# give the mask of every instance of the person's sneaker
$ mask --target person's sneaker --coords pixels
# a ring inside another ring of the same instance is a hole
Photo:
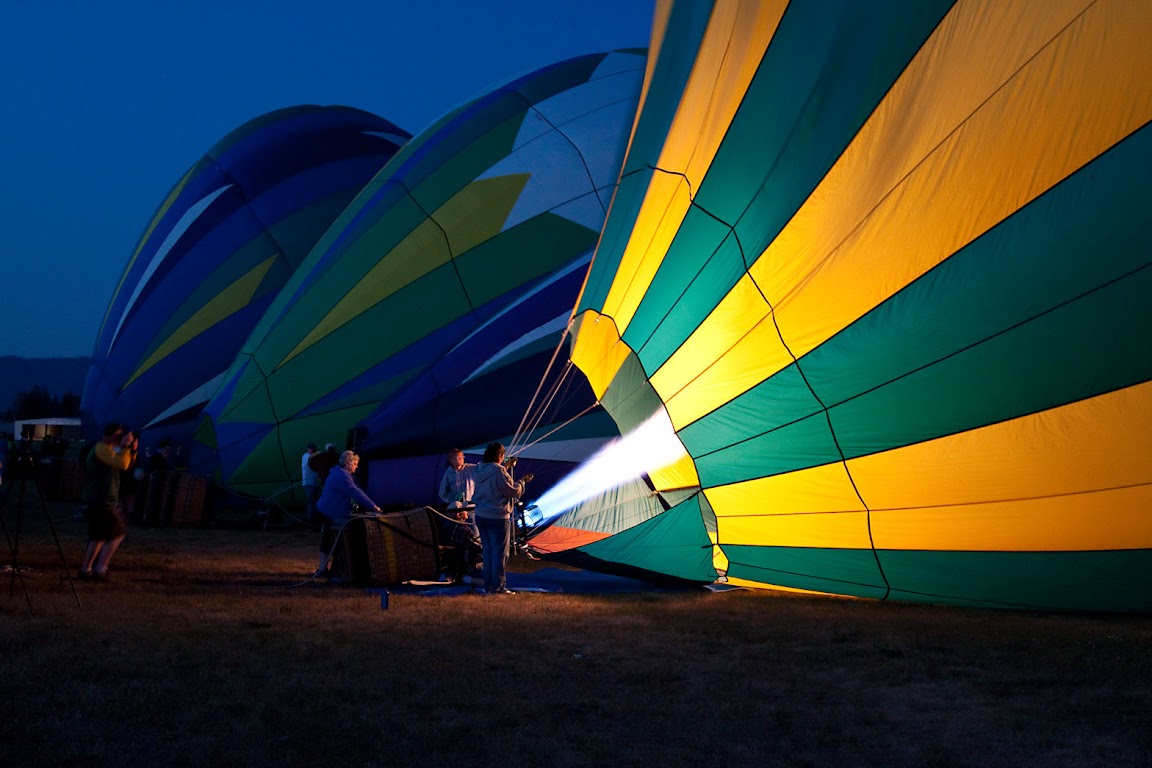
[[[90,575],[91,580],[96,582],[103,583],[110,583],[111,579],[107,572],[100,573],[95,571]]]
[[[516,594],[515,592],[507,588],[502,588],[493,592],[493,594],[502,594],[509,595]]]
[[[77,580],[84,581],[89,581],[93,579],[93,575],[91,571],[81,570],[77,574]]]

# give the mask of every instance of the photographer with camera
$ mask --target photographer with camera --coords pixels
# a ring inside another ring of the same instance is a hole
[[[119,502],[120,484],[120,473],[132,466],[136,459],[138,440],[132,431],[117,423],[111,423],[104,428],[103,439],[89,452],[86,462],[84,491],[85,515],[88,526],[88,541],[83,562],[78,575],[79,579],[106,582],[109,563],[126,534],[127,528],[124,514]]]
[[[513,480],[511,472],[516,463],[516,458],[505,459],[505,447],[499,443],[490,443],[485,450],[482,463],[476,467],[473,474],[475,485],[473,500],[475,504],[475,514],[482,544],[484,584],[488,594],[511,594],[506,585],[506,567],[511,540],[511,516],[515,502],[522,496],[526,485],[534,476],[528,473],[518,481]]]

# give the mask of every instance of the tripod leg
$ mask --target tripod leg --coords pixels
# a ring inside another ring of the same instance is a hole
[[[68,581],[75,600],[78,607],[82,607],[69,566],[56,528],[48,509],[42,493],[39,486],[38,481],[34,481],[37,495],[40,502],[41,509],[47,521],[56,545],[57,550]]]
[[[3,511],[7,504],[11,495],[11,485],[6,489],[3,503],[0,503],[0,521],[3,525],[5,537],[9,545],[11,555],[9,599],[14,596],[16,578],[19,578],[30,614],[35,616],[28,590],[27,584],[20,569],[18,555],[24,493],[24,478],[19,479],[20,487],[17,504],[17,511],[16,528],[14,536],[10,534]]]

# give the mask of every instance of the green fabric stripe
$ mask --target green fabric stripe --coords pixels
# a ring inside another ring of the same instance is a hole
[[[1152,326],[1152,265],[1126,279],[1002,336],[842,405],[831,412],[838,440],[847,457],[861,456],[1063,405],[1152,379],[1152,337],[1147,332]]]
[[[729,227],[694,206],[688,211],[676,237],[638,308],[624,335],[625,342],[638,349],[641,360],[650,371],[655,371],[695,329],[726,293],[746,274],[745,260]]]
[[[749,264],[763,252],[832,166],[953,3],[953,0],[924,2],[836,3],[837,24],[828,24],[830,10],[827,3],[792,3],[788,8],[703,183],[696,192],[695,204],[710,214],[687,218],[624,337],[650,372],[662,365],[727,293],[744,271],[739,247],[731,241],[720,247],[728,232],[715,219],[734,224]],[[718,251],[719,264],[702,279],[695,279],[701,261]],[[676,324],[660,323],[667,313],[679,320]]]
[[[1092,552],[956,552],[880,551],[879,555],[885,572],[893,586],[892,599],[953,603],[982,606],[1077,611],[1152,612],[1152,549]]]
[[[472,304],[478,306],[504,294],[509,290],[552,272],[595,246],[597,233],[583,225],[549,212],[544,212],[518,224],[455,258],[455,263]],[[549,243],[549,248],[541,248],[542,243]]]
[[[316,244],[360,191],[359,187],[355,189],[347,188],[314,201],[307,206],[293,211],[267,228],[270,235],[280,247],[290,270],[295,271],[303,262]],[[281,279],[278,284],[283,285],[285,281]]]
[[[214,422],[207,414],[201,413],[198,418],[197,422],[193,435],[193,439],[199,444],[204,446],[213,451],[217,450],[218,446],[217,436]]]
[[[800,363],[813,386],[831,410],[838,438],[848,458],[959,432],[1107,392],[1152,378],[1152,302],[1152,269],[1144,269],[1061,307],[1081,293],[1147,265],[1152,225],[1133,212],[1144,179],[1152,168],[1152,130],[1145,129],[1029,206],[806,356]],[[789,368],[681,431],[706,487],[837,461],[840,455],[829,445],[826,424],[794,368]],[[1050,307],[1060,307],[1030,321]]]
[[[371,225],[358,224],[360,231],[354,241],[341,243],[337,259],[327,255],[322,272],[315,274],[316,260],[330,251],[332,239],[331,231],[317,247],[283,291],[284,302],[294,296],[294,302],[286,312],[269,312],[274,321],[258,344],[255,355],[266,370],[273,370],[313,329],[319,317],[323,318],[335,304],[333,297],[343,296],[406,237],[426,220],[425,214],[409,197],[402,195],[389,195],[390,206],[379,212],[373,211],[364,217]],[[333,230],[349,225],[347,213],[333,226]],[[313,277],[311,283],[297,296],[302,280]],[[444,240],[442,260],[448,260],[447,244]],[[371,259],[364,254],[380,254]]]
[[[445,265],[424,276],[370,308],[286,362],[269,375],[268,382],[280,421],[310,406],[317,398],[331,391],[334,371],[340,371],[340,381],[349,381],[470,310],[452,265]],[[428,312],[428,299],[431,295],[439,298],[436,312]],[[445,353],[453,342],[445,339]]]
[[[274,411],[268,398],[264,375],[250,360],[240,357],[234,362],[232,371],[238,365],[242,366],[236,386],[231,390],[226,407],[217,418],[221,424],[240,422],[265,423],[274,422]]]
[[[315,401],[323,401],[322,410],[326,412],[359,407],[368,404],[375,408],[410,384],[415,377],[424,372],[424,367],[407,368],[384,379],[352,388],[339,397],[333,397],[331,378],[329,378],[328,390],[311,393]],[[347,432],[347,427],[343,427],[340,431]],[[298,414],[292,418],[301,418]]]
[[[1152,336],[1131,330],[1152,328],[1152,270],[1152,266],[1123,281],[969,350],[829,409],[843,457],[849,459],[956,433],[1069,403],[1152,379]],[[832,462],[841,458],[831,439],[824,413],[820,413],[722,450],[695,457],[703,486],[709,487]]]
[[[712,550],[695,497],[658,516],[618,534],[580,548],[580,551],[603,561],[620,563],[650,571],[692,581],[711,582],[717,577],[712,562]]]
[[[729,560],[728,576],[791,588],[871,598],[883,598],[887,591],[872,550],[774,547],[765,547],[722,544],[722,550]]]
[[[780,586],[870,598],[957,604],[979,607],[1136,612],[1152,611],[1152,549],[1093,552],[989,552],[879,551],[877,555],[893,590],[887,594],[872,551],[809,548],[722,546],[731,563],[727,575]]]
[[[621,434],[627,434],[639,426],[663,406],[634,354],[629,354],[601,400],[601,404],[612,416],[619,427]]]

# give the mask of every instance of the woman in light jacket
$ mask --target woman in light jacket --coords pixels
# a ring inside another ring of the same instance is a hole
[[[351,451],[344,451],[339,458],[337,466],[333,467],[328,476],[317,504],[317,509],[322,525],[322,536],[319,557],[319,565],[315,576],[326,574],[338,530],[346,523],[352,512],[353,503],[377,513],[381,511],[379,506],[362,490],[356,484],[353,475],[358,466],[359,456]]]
[[[511,594],[506,585],[506,564],[509,553],[511,515],[516,501],[523,495],[525,484],[533,478],[532,474],[526,475],[518,482],[513,479],[508,467],[515,465],[515,459],[505,462],[505,448],[499,443],[490,443],[485,450],[482,463],[473,470],[475,488],[473,496],[474,512],[480,535],[483,555],[483,575],[486,591],[490,594]]]

